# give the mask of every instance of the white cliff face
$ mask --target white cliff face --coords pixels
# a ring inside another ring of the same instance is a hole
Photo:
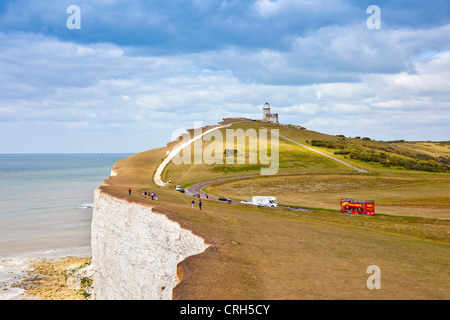
[[[172,299],[172,291],[178,282],[177,271],[177,265],[187,257],[203,252],[208,246],[201,237],[195,235],[190,231],[181,227],[178,223],[171,220],[163,214],[153,212],[151,207],[128,202],[111,196],[97,189],[95,193],[93,217],[91,231],[92,263],[95,269],[94,292],[95,299],[100,300],[135,300],[139,299],[166,300]]]

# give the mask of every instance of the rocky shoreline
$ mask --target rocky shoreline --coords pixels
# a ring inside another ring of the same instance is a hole
[[[87,300],[93,298],[92,293],[94,274],[90,257],[77,257],[67,256],[69,257],[47,259],[45,258],[31,261],[27,267],[26,276],[19,282],[12,285],[12,287],[24,289],[24,293],[20,295],[23,300]]]

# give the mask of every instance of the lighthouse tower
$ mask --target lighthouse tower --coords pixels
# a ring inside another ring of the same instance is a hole
[[[278,114],[273,114],[270,112],[271,108],[269,103],[266,102],[263,106],[263,121],[271,123],[278,123]]]
[[[270,104],[266,102],[263,107],[263,121],[267,121],[267,119],[270,114],[270,108],[271,110]]]

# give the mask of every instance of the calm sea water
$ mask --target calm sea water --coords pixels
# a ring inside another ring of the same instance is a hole
[[[73,253],[90,252],[90,226],[93,208],[93,192],[110,174],[115,162],[130,155],[128,154],[22,154],[18,155],[6,154],[0,155],[0,299],[10,297],[12,289],[7,286],[11,276],[22,267],[25,260],[33,257],[55,256]]]

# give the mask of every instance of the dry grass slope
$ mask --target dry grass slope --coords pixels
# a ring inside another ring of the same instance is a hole
[[[280,201],[318,208],[312,212],[303,213],[280,209],[273,209],[223,203],[204,199],[202,211],[190,206],[191,198],[174,190],[174,186],[157,189],[152,180],[153,172],[170,149],[170,146],[153,150],[132,156],[117,163],[118,176],[108,179],[102,189],[114,195],[133,201],[149,204],[207,240],[212,245],[205,253],[190,257],[180,264],[179,273],[184,279],[174,290],[174,298],[183,299],[450,299],[450,281],[448,271],[450,264],[449,222],[445,220],[378,215],[374,217],[345,215],[337,212],[335,199],[345,191],[345,195],[376,198],[388,204],[421,204],[429,201],[434,196],[441,205],[448,206],[448,188],[448,178],[445,174],[398,170],[350,159],[355,164],[370,169],[372,175],[339,174],[344,169],[325,160],[317,172],[326,170],[327,174],[311,174],[238,181],[211,187],[239,198],[267,190],[279,193]],[[249,174],[252,170],[226,172],[210,168],[189,166],[171,166],[165,174],[176,184],[189,184],[224,176]],[[288,153],[308,154],[287,142],[283,145],[285,161],[282,170],[308,172],[314,169],[314,160],[321,161],[317,158],[304,161]],[[382,290],[369,290],[366,286],[367,266],[377,264],[382,271]],[[314,138],[335,138],[309,131],[280,127],[280,132],[304,143]],[[158,192],[159,200],[155,201],[143,196],[144,191]],[[258,124],[252,122],[239,124],[245,129]],[[127,192],[128,187],[133,190],[130,197]],[[442,194],[436,191],[442,187]]]

